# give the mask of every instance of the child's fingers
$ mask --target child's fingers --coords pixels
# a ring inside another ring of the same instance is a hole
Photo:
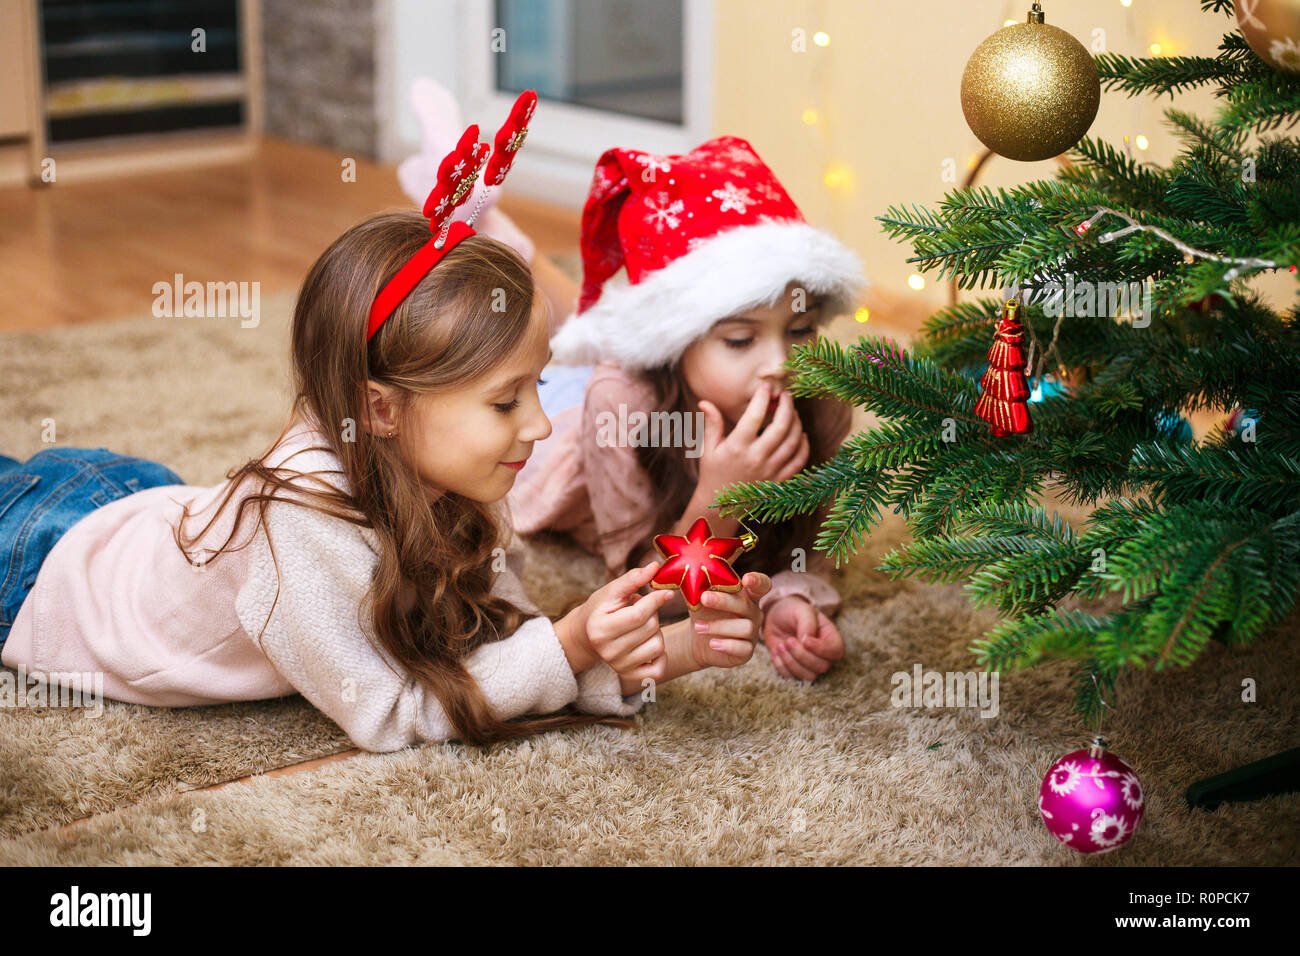
[[[712,620],[695,622],[695,629],[697,633],[706,634],[712,637],[727,637],[746,638],[754,633],[754,622],[746,617],[729,617]]]
[[[805,681],[813,681],[818,675],[795,658],[791,653],[791,649],[795,642],[787,642],[778,649],[778,653],[782,654],[782,660],[790,674],[793,678]]]
[[[620,676],[624,676],[634,681],[640,682],[648,678],[654,681],[662,681],[666,673],[666,660],[661,656],[653,661],[633,668],[624,673],[620,671]]]
[[[735,592],[712,590],[705,593],[701,599],[701,607],[706,608],[711,611],[729,615],[749,616],[752,601],[741,591]]]
[[[614,630],[629,631],[649,621],[655,621],[659,610],[673,599],[675,592],[665,589],[654,589],[629,606],[611,609],[604,614],[607,625]]]
[[[665,642],[661,632],[656,629],[646,634],[637,636],[625,635],[606,647],[602,657],[620,676],[639,680],[647,676],[657,680],[661,679],[666,665]]]
[[[606,615],[601,625],[608,638],[606,643],[621,646],[635,646],[650,637],[654,632],[659,630],[659,615],[654,613],[652,604],[649,616],[638,610],[646,599],[662,601],[658,593],[648,594],[631,607]],[[635,613],[637,617],[626,617]]]
[[[818,628],[815,634],[803,639],[804,646],[821,658],[828,661],[836,661],[844,657],[845,651],[841,634],[835,624],[823,613],[818,612]]]
[[[772,579],[767,575],[761,572],[748,572],[740,579],[746,591],[755,602],[762,596],[770,591],[772,586]]]
[[[742,415],[731,434],[745,444],[751,444],[756,440],[759,427],[766,415],[766,409],[772,392],[769,383],[764,382],[759,385]]]
[[[664,602],[663,592],[653,592],[631,607],[606,613],[596,621],[597,631],[605,637],[603,643],[619,653],[647,639],[660,628],[656,609]]]
[[[790,673],[784,656],[781,652],[781,647],[784,642],[784,639],[775,639],[768,642],[768,647],[774,668],[781,677],[788,679],[794,679]]]
[[[615,611],[626,608],[638,594],[640,589],[651,582],[661,562],[656,560],[647,565],[628,572],[606,585],[602,590],[604,592],[602,601],[598,605],[598,611]],[[657,588],[651,594],[659,593]]]
[[[773,436],[774,447],[768,457],[769,461],[778,465],[782,465],[788,462],[797,451],[801,443],[804,433],[801,422],[792,412],[784,432]],[[780,419],[780,411],[777,416],[770,428],[775,429]],[[760,442],[768,438],[766,431],[760,438]],[[779,443],[775,442],[779,438]]]
[[[790,461],[780,468],[774,480],[783,481],[788,479],[801,471],[806,464],[810,453],[810,447],[807,434],[803,433],[794,456]]]
[[[779,664],[778,670],[782,675],[791,679],[800,679],[792,672],[791,667],[793,662],[785,648],[787,642],[785,638],[768,645],[775,665]]]
[[[714,652],[725,655],[730,658],[736,658],[738,663],[748,659],[752,652],[753,646],[752,642],[735,638],[711,638],[709,646]]]
[[[723,417],[717,407],[710,402],[702,400],[697,405],[705,416],[704,431],[701,441],[703,451],[711,451],[720,443],[723,437],[724,429]]]
[[[794,410],[792,397],[789,392],[784,392],[780,398],[772,421],[755,442],[755,448],[764,459],[779,461],[784,459],[775,456],[792,432],[801,430],[800,420]],[[788,457],[788,450],[784,457]]]
[[[822,660],[828,662],[828,667],[845,656],[845,651],[842,642],[821,637],[804,638],[801,642],[802,646]]]
[[[611,598],[620,598],[624,601],[630,600],[638,591],[652,580],[661,563],[657,558],[646,565],[628,571],[604,587]]]
[[[630,649],[623,657],[627,666],[633,667],[642,666],[650,663],[662,656],[665,650],[665,643],[661,632],[656,628],[649,635],[645,635],[641,642]]]
[[[803,638],[815,636],[818,631],[819,610],[809,601],[805,599],[796,599],[796,624],[795,628],[797,640],[790,643],[799,643]]]
[[[824,673],[830,669],[830,663],[814,653],[806,647],[799,641],[789,641],[786,646],[786,650],[795,661],[797,665],[817,676]]]
[[[772,666],[776,667],[776,672],[789,680],[799,680],[790,669],[790,656],[785,651],[785,639],[782,637],[767,644],[767,649],[772,655]]]
[[[634,662],[643,662],[663,653],[663,639],[657,621],[653,619],[636,628],[624,632],[607,631],[604,639],[593,640],[593,648],[599,657],[621,672]]]

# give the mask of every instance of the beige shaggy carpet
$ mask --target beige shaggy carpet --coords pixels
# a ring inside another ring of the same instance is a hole
[[[780,680],[761,646],[744,668],[692,675],[664,686],[630,731],[598,727],[479,750],[458,745],[426,745],[383,756],[366,754],[284,776],[264,776],[216,790],[193,789],[337,752],[349,745],[339,729],[300,698],[206,708],[158,709],[109,702],[99,720],[56,708],[0,708],[0,864],[381,864],[385,863],[524,864],[1044,864],[1055,865],[1280,864],[1300,861],[1300,794],[1189,813],[1181,797],[1190,782],[1298,744],[1299,622],[1244,652],[1212,646],[1190,670],[1134,673],[1124,680],[1107,728],[1114,750],[1135,766],[1146,788],[1147,818],[1130,844],[1104,857],[1085,859],[1050,839],[1037,815],[1037,788],[1052,759],[1087,742],[1071,706],[1070,670],[1060,664],[1001,676],[999,715],[985,720],[975,710],[894,708],[889,701],[895,671],[975,669],[967,648],[994,620],[973,612],[959,587],[892,582],[871,568],[904,534],[891,520],[842,574],[847,659],[814,686]],[[22,460],[41,449],[44,420],[53,418],[61,446],[102,447],[165,462],[192,484],[212,484],[275,437],[287,406],[286,339],[291,296],[265,298],[258,327],[240,328],[238,319],[136,319],[57,331],[0,335],[0,452]],[[600,564],[559,538],[530,542],[525,584],[550,613],[602,582]],[[1258,680],[1258,702],[1242,703],[1239,687],[1246,676]]]

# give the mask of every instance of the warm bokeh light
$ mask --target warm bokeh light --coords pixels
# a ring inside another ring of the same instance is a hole
[[[909,277],[908,282],[909,286],[914,290],[920,291],[925,287],[925,280],[920,274],[914,273]]]
[[[802,121],[807,125],[815,125],[818,121],[819,117],[818,113],[815,109],[809,108],[803,111],[802,116]]]
[[[843,166],[838,164],[828,168],[825,172],[823,177],[823,181],[826,186],[832,188],[838,188],[847,185],[849,179],[848,170]]]
[[[1135,143],[1140,150],[1145,150],[1149,148],[1149,140],[1143,134],[1136,137]]]
[[[1150,52],[1154,55],[1158,56],[1162,53],[1162,48],[1161,44],[1157,43],[1153,43],[1150,47]]]
[[[828,45],[830,41],[828,34],[822,31],[818,31],[813,35],[813,40],[816,45],[824,47]]]
[[[866,323],[869,319],[869,309],[865,307],[859,307],[855,313],[855,318],[858,323]]]

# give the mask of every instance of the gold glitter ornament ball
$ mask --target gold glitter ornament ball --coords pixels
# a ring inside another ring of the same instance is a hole
[[[1028,22],[1003,27],[981,43],[967,63],[961,83],[961,104],[969,128],[993,152],[1010,159],[1029,162],[1053,158],[1073,147],[1091,126],[1100,104],[1100,80],[1093,58],[1071,34],[1044,22],[1037,3]]]
[[[1300,73],[1300,0],[1238,0],[1235,6],[1235,13],[1244,38],[1255,53],[1273,68],[1288,73]]]

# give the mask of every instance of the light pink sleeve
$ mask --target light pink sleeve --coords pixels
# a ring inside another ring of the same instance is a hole
[[[759,607],[766,614],[770,606],[783,598],[791,596],[799,596],[806,599],[829,617],[833,617],[841,607],[841,596],[827,576],[810,569],[805,571],[782,570],[772,576],[773,588],[759,600]]]
[[[583,469],[598,539],[597,546],[612,576],[625,572],[630,553],[640,540],[655,533],[651,526],[653,496],[648,477],[639,462],[636,449],[618,443],[619,406],[623,404],[626,414],[636,410],[648,410],[648,397],[621,376],[604,374],[597,370],[589,384],[585,398],[579,445]]]

